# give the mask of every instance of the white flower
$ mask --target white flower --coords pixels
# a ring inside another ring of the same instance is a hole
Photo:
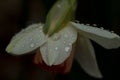
[[[102,46],[107,49],[118,48],[120,45],[120,38],[117,34],[109,32],[109,31],[101,29],[94,27],[81,24],[72,22],[69,22],[66,27],[59,32],[50,37],[48,37],[42,32],[43,24],[39,23],[40,24],[33,24],[29,26],[25,29],[20,32],[13,37],[10,43],[6,49],[7,52],[15,55],[19,55],[23,54],[28,53],[40,47],[41,54],[43,59],[46,64],[50,66],[53,65],[57,65],[63,63],[70,55],[72,48],[72,44],[76,42],[77,38],[78,39],[77,44],[77,52],[79,52],[75,54],[75,59],[79,62],[81,66],[86,72],[92,76],[100,78],[102,76],[98,68],[93,47],[90,41],[90,39],[94,41]]]
[[[58,0],[58,2],[53,7],[47,16],[47,21],[46,19],[45,27],[42,27],[45,25],[40,23],[38,24],[33,24],[29,26],[25,29],[20,32],[14,36],[9,44],[6,49],[7,52],[16,55],[21,55],[36,50],[34,49],[38,49],[40,50],[43,61],[49,66],[56,65],[58,65],[62,63],[69,57],[72,50],[72,46],[76,41],[77,49],[76,48],[77,53],[75,55],[75,59],[79,62],[84,71],[90,75],[99,78],[103,77],[102,76],[98,67],[96,60],[94,49],[90,41],[90,39],[94,41],[100,45],[107,49],[118,48],[120,45],[120,38],[117,34],[110,32],[106,30],[101,29],[94,27],[77,23],[71,22],[69,21],[73,18],[71,17],[75,11],[76,4],[76,0]]]

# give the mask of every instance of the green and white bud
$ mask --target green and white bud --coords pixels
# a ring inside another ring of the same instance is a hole
[[[49,12],[47,16],[46,22],[44,27],[43,30],[46,35],[50,36],[64,28],[67,23],[71,20],[73,20],[75,16],[74,15],[76,8],[77,4],[77,0],[58,0],[53,6],[51,10]]]

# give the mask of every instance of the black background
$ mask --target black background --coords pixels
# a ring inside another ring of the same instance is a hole
[[[45,22],[45,20],[47,13],[56,0],[8,0],[1,0],[0,3],[0,51],[0,80],[119,80],[120,78],[120,52],[120,48],[117,49],[107,50],[92,41],[94,47],[96,52],[96,56],[100,70],[103,75],[103,79],[98,79],[91,77],[84,72],[76,61],[74,60],[72,69],[71,70],[70,74],[66,75],[57,74],[53,74],[40,69],[33,64],[32,61],[34,57],[34,54],[30,54],[19,56],[12,56],[8,54],[5,52],[5,48],[14,34],[18,32],[27,25],[36,22]],[[98,27],[104,27],[105,29],[112,30],[118,34],[120,35],[120,4],[119,6],[120,2],[119,0],[78,0],[78,4],[76,12],[76,20],[80,21],[80,23],[89,24],[97,24]]]

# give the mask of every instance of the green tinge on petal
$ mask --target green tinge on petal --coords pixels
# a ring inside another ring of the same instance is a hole
[[[71,20],[74,19],[74,14],[76,9],[77,1],[75,0],[58,0],[54,5],[48,14],[47,17],[45,25],[43,29],[44,33],[50,36],[64,28],[67,23]]]
[[[46,42],[47,38],[46,37],[42,31],[43,24],[34,24],[32,25],[31,25],[24,29],[13,37],[6,49],[7,52],[11,54],[18,55],[24,54],[30,52],[34,50],[38,47],[42,45],[42,44]]]

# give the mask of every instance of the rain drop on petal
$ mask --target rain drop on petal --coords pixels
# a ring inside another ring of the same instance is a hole
[[[55,47],[55,50],[58,50],[58,47]]]
[[[36,44],[32,43],[31,42],[30,47],[34,47],[35,45]]]
[[[70,49],[70,47],[65,47],[65,52],[68,52]]]

